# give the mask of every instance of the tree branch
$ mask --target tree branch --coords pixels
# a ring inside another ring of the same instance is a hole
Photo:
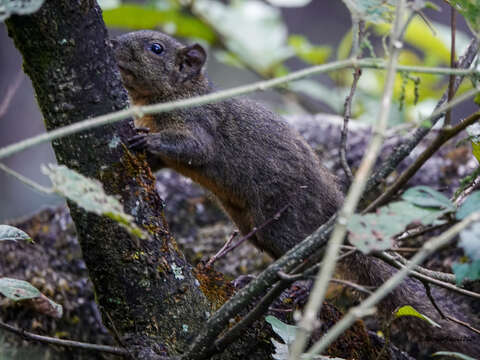
[[[396,13],[391,35],[390,42],[388,67],[380,109],[374,130],[374,135],[371,140],[341,209],[334,229],[328,244],[324,259],[324,264],[316,279],[303,315],[298,324],[295,340],[292,346],[289,359],[294,360],[300,357],[313,329],[328,287],[329,281],[332,277],[336,264],[336,259],[346,233],[347,220],[353,215],[367,183],[369,173],[374,165],[380,151],[387,126],[392,97],[398,58],[402,45],[400,36],[405,24],[402,18],[406,10],[406,0],[398,0],[396,7]]]
[[[436,138],[423,152],[410,167],[405,170],[396,180],[393,185],[384,192],[365,209],[361,213],[367,213],[388,202],[415,174],[420,168],[440,147],[467,127],[473,124],[480,119],[480,112],[476,112],[465,119],[460,123],[453,127],[444,127]]]
[[[471,215],[442,234],[430,240],[424,244],[419,252],[412,258],[410,263],[385,282],[385,283],[359,305],[349,310],[347,314],[328,331],[317,343],[313,345],[311,349],[308,353],[306,359],[312,359],[315,355],[320,353],[340,335],[353,324],[356,320],[369,314],[371,309],[401,283],[413,268],[421,263],[437,249],[446,245],[455,238],[458,233],[475,222],[480,220],[480,211]]]
[[[1,328],[18,335],[28,340],[37,341],[44,343],[49,344],[86,350],[90,350],[124,356],[128,354],[127,350],[122,348],[109,346],[105,345],[100,345],[88,343],[69,340],[65,340],[51,337],[43,336],[26,331],[15,327],[0,321],[0,328]]]

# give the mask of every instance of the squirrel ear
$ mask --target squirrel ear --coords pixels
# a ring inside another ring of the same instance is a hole
[[[180,56],[180,71],[184,73],[188,76],[198,75],[201,71],[206,61],[207,56],[205,51],[201,45],[197,44],[192,44],[194,45],[187,46],[181,49],[179,54]]]

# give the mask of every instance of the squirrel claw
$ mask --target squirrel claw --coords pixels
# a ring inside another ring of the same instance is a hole
[[[150,132],[150,128],[146,127],[137,127],[135,128],[138,133],[148,133]]]
[[[140,151],[144,149],[146,147],[147,143],[147,135],[145,134],[138,134],[128,139],[128,148],[131,150]]]

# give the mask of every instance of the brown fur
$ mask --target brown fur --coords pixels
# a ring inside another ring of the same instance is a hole
[[[261,249],[278,258],[325,222],[339,207],[343,199],[336,178],[323,167],[318,158],[302,138],[274,113],[255,102],[248,100],[229,99],[221,102],[144,117],[137,122],[137,126],[149,127],[152,133],[138,137],[135,147],[146,151],[149,159],[155,168],[167,166],[191,178],[213,193],[239,229],[244,235],[269,220],[285,205],[289,205],[280,218],[256,233],[252,241]],[[124,83],[134,104],[151,104],[211,93],[211,87],[204,73],[205,52],[197,45],[186,47],[167,35],[151,31],[141,31],[121,36],[114,41],[118,61]],[[356,278],[361,284],[378,286],[394,272],[392,268],[374,259],[358,254],[342,263],[344,272],[351,278]],[[417,281],[408,280],[384,302],[386,314],[391,313],[399,304],[409,304],[425,311],[439,322],[438,315],[429,304],[421,285]],[[433,336],[475,336],[460,327],[444,321],[444,330],[434,330]],[[480,351],[472,342],[464,343],[454,342],[443,342],[439,349],[461,350],[466,345],[472,348],[467,353],[474,354]],[[150,49],[152,43],[163,45],[163,54],[155,54]],[[425,327],[419,321],[413,320],[410,324],[414,331]]]

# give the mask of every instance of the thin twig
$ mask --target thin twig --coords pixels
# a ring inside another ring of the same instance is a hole
[[[450,68],[456,68],[455,42],[456,34],[456,11],[454,6],[450,6],[451,14],[451,40],[450,63]],[[455,93],[454,88],[455,76],[450,74],[449,78],[448,95],[448,100],[446,101],[451,101],[453,98]],[[451,117],[452,111],[450,108],[445,115],[444,126],[449,126],[451,123]]]
[[[399,0],[397,3],[394,23],[392,27],[388,66],[380,110],[374,129],[374,133],[341,209],[325,253],[324,264],[315,282],[301,320],[299,321],[295,339],[292,345],[289,359],[294,360],[300,357],[313,329],[328,287],[329,281],[332,277],[336,264],[336,259],[346,233],[347,220],[351,217],[355,210],[365,188],[369,174],[380,152],[388,121],[399,53],[402,47],[400,35],[404,26],[403,16],[406,10],[406,0]]]
[[[24,73],[20,70],[19,70],[14,79],[13,83],[10,84],[4,97],[2,102],[0,104],[0,118],[2,118],[6,113],[9,107],[14,96],[18,90],[24,78]]]
[[[426,293],[426,294],[434,308],[435,308],[441,317],[443,319],[447,318],[437,304],[431,293],[431,289],[430,284],[426,281],[422,281],[423,286],[425,287]]]
[[[408,266],[402,269],[390,278],[370,296],[359,305],[350,309],[346,315],[338,322],[316,343],[312,347],[304,359],[312,359],[314,355],[318,354],[325,350],[331,343],[354,323],[358,319],[364,317],[371,309],[394,289],[401,284],[404,279],[414,267],[421,263],[437,249],[446,245],[452,241],[458,233],[475,222],[480,220],[480,212],[475,212],[442,234],[430,240],[423,245],[421,250],[414,256]]]
[[[28,340],[37,341],[44,343],[86,350],[90,350],[108,353],[123,356],[128,354],[127,350],[122,348],[109,346],[105,345],[100,345],[75,341],[69,340],[58,339],[56,338],[38,335],[15,327],[0,321],[0,327],[8,331],[16,334]]]
[[[154,114],[171,111],[178,109],[192,107],[221,101],[225,99],[250,93],[280,86],[292,81],[298,80],[311,75],[329,72],[352,67],[382,69],[386,67],[385,63],[376,59],[363,59],[359,60],[349,59],[311,67],[288,74],[288,75],[269,80],[262,81],[226,90],[191,98],[165,103],[156,104],[144,106],[133,106],[127,109],[103,115],[82,121],[45,133],[32,137],[0,149],[0,159],[7,157],[31,147],[54,140],[61,138],[92,128],[114,123],[132,117],[142,117],[149,114]],[[398,66],[396,71],[403,71],[419,73],[440,74],[452,74],[464,76],[480,74],[476,69],[468,70],[432,67],[406,66]]]
[[[259,226],[254,227],[250,232],[239,239],[236,243],[232,245],[232,241],[236,235],[235,233],[230,240],[222,247],[222,249],[209,260],[206,266],[208,267],[212,265],[214,261],[237,248],[239,246],[254,235],[259,231],[270,224],[274,221],[278,220],[283,212],[288,208],[289,204],[288,204],[283,207],[269,219]]]
[[[447,319],[465,327],[474,332],[478,334],[480,334],[480,330],[467,323],[455,318],[455,317],[449,315],[445,315]]]
[[[480,293],[473,292],[465,289],[460,288],[454,285],[447,280],[440,280],[437,274],[439,272],[434,272],[426,269],[419,266],[416,266],[414,270],[410,272],[410,276],[415,278],[421,281],[427,281],[433,284],[446,289],[460,294],[478,299],[480,299]],[[374,254],[374,256],[382,260],[388,264],[398,269],[402,269],[410,265],[410,262],[403,264],[395,259],[391,256],[385,253],[381,253],[379,254]],[[454,276],[451,274],[439,273],[449,276]]]
[[[432,225],[428,226],[420,225],[419,226],[412,229],[410,229],[395,237],[395,241],[404,241],[409,240],[422,235],[428,232],[438,230],[449,225],[450,225],[451,221],[448,221],[448,222],[436,225]],[[410,251],[403,248],[394,248],[391,250],[398,251]],[[401,249],[405,249],[406,250],[401,250]]]
[[[369,179],[366,190],[366,195],[374,189],[391,174],[396,167],[404,160],[429,132],[431,128],[423,127],[419,127],[410,135],[406,137],[402,144],[396,147],[394,151],[390,155],[381,165],[375,173]],[[479,39],[473,38],[464,54],[459,60],[458,65],[458,69],[451,69],[454,70],[467,69],[470,67],[477,55],[479,47]],[[434,113],[446,103],[448,98],[448,89],[437,104],[435,108]],[[456,92],[463,79],[463,76],[456,74],[457,76],[455,80],[454,89]],[[443,117],[443,113],[440,113],[434,117],[430,117],[431,126],[435,125],[437,121]]]
[[[224,50],[231,52],[236,55],[236,59],[241,65],[243,67],[254,75],[263,79],[271,79],[275,77],[275,74],[271,74],[271,72],[266,72],[256,68],[249,62],[249,57],[244,55],[242,52],[236,51],[229,46],[228,36],[224,35],[216,23],[212,22],[200,11],[199,12],[195,5],[195,1],[191,1],[186,4],[178,3],[185,8],[198,19],[209,27],[215,35],[216,39],[216,45],[218,45]],[[287,87],[275,89],[278,93],[284,96],[285,98],[298,104],[302,111],[306,111],[311,114],[319,113],[319,107],[310,102],[305,101],[306,99],[300,94],[293,91]]]
[[[234,239],[238,234],[238,231],[235,230],[232,234],[230,238],[228,239],[220,250],[209,259],[205,266],[206,268],[210,268],[214,263],[215,261],[226,253],[226,250],[230,245]]]
[[[373,292],[366,287],[349,281],[341,279],[337,279],[333,278],[329,281],[350,287],[360,292],[361,292],[365,293],[369,295]]]
[[[343,127],[341,133],[340,158],[341,164],[349,184],[351,183],[353,178],[353,174],[351,169],[347,161],[346,151],[348,130],[348,123],[351,117],[352,111],[352,103],[358,82],[362,73],[361,68],[355,68],[353,74],[353,80],[349,95],[347,97],[344,104],[344,118]]]
[[[20,181],[32,189],[40,193],[46,194],[50,195],[54,193],[54,192],[53,188],[49,188],[45,187],[30,179],[1,163],[0,164],[0,170],[2,170],[11,176]]]
[[[257,296],[263,293],[278,280],[278,272],[283,271],[288,273],[294,270],[298,265],[302,264],[306,258],[324,247],[327,240],[327,235],[331,232],[336,217],[332,216],[327,222],[322,225],[301,242],[291,249],[284,255],[266,268],[261,274],[238,292],[216,312],[212,316],[206,323],[203,329],[195,339],[190,348],[181,358],[190,360],[205,359],[209,354],[208,350],[210,345],[214,342],[216,337],[221,333],[228,324],[230,319],[234,317]]]
[[[352,115],[352,104],[357,85],[362,73],[361,68],[354,68],[352,85],[349,94],[345,100],[344,107],[344,118],[343,127],[341,133],[340,156],[340,161],[348,182],[348,186],[352,182],[353,174],[347,160],[346,152],[348,131],[348,123]],[[354,39],[352,49],[352,56],[359,60],[362,55],[360,43],[362,43],[365,33],[365,22],[362,20],[352,18],[353,30],[352,30]]]
[[[367,213],[388,202],[411,178],[420,168],[440,147],[467,127],[473,124],[480,119],[480,111],[471,115],[455,126],[451,127],[442,128],[439,134],[433,142],[422,153],[396,180],[393,184],[365,209],[361,213]]]

